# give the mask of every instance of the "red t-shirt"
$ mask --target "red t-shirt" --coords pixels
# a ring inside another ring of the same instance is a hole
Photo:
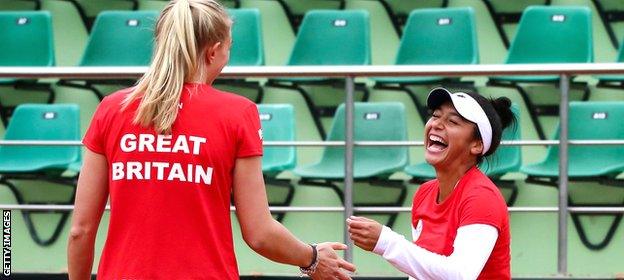
[[[98,269],[98,279],[239,279],[233,244],[229,207],[232,188],[233,170],[237,158],[262,155],[261,127],[256,105],[244,97],[219,91],[205,84],[185,84],[180,101],[178,115],[172,127],[171,135],[157,135],[153,128],[146,128],[132,123],[139,101],[135,101],[127,110],[121,112],[121,103],[131,89],[122,90],[105,98],[97,108],[83,142],[89,150],[105,156],[109,165],[110,219],[108,233]]]
[[[510,233],[507,206],[500,192],[491,180],[474,166],[464,174],[449,197],[441,203],[437,203],[439,188],[439,182],[435,180],[424,183],[418,190],[414,197],[412,212],[412,225],[414,229],[415,244],[427,250],[447,257],[453,253],[453,244],[459,227],[472,224],[483,224],[495,227],[498,231],[498,238],[491,254],[479,276],[478,279],[510,279]]]

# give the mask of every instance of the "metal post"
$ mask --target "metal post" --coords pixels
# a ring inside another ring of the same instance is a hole
[[[349,75],[346,79],[345,121],[345,166],[344,189],[344,208],[345,206],[344,216],[345,220],[353,214],[353,197],[352,193],[353,187],[353,159],[354,137],[354,118],[353,114],[354,108],[354,78]],[[345,222],[344,235],[344,241],[348,247],[345,253],[344,257],[346,261],[351,262],[353,261],[353,245],[350,241],[349,234],[346,227],[346,223]]]
[[[558,243],[558,273],[562,276],[567,276],[567,255],[568,229],[567,225],[568,213],[568,129],[569,117],[568,113],[569,105],[569,76],[563,73],[560,78],[561,99],[560,108],[560,132],[559,155],[559,208]]]

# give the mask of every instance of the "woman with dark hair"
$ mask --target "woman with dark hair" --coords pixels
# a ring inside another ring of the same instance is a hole
[[[433,112],[425,127],[425,160],[435,168],[437,178],[421,185],[414,197],[412,208],[412,242],[375,221],[362,217],[352,217],[347,220],[351,239],[360,248],[380,255],[398,269],[416,279],[510,279],[510,238],[509,221],[506,203],[494,183],[476,167],[484,158],[494,153],[500,143],[503,129],[515,121],[510,107],[512,102],[506,97],[489,100],[477,94],[458,92],[453,93],[443,88],[436,88],[428,95],[427,106]]]

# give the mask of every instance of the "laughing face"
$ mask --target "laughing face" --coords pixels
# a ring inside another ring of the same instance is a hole
[[[476,129],[476,125],[462,117],[456,110],[450,101],[447,101],[434,111],[425,126],[425,160],[438,170],[452,168],[457,168],[463,165],[476,163],[477,156],[481,153],[483,146],[481,141],[475,133]]]

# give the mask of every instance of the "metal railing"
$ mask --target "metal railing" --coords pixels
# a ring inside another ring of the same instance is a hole
[[[354,78],[359,77],[407,76],[484,76],[507,75],[560,75],[561,100],[559,108],[561,128],[558,140],[536,140],[504,141],[503,145],[559,145],[559,202],[557,207],[510,207],[509,212],[558,212],[558,273],[563,276],[567,275],[567,213],[624,213],[624,207],[568,207],[568,145],[624,145],[624,140],[568,140],[568,109],[570,78],[575,75],[620,74],[624,73],[624,64],[614,63],[593,63],[591,64],[536,64],[492,65],[436,65],[392,66],[275,66],[253,67],[226,67],[222,73],[221,78],[278,77],[336,77],[345,78],[346,106],[345,141],[291,141],[265,142],[266,146],[345,146],[345,154],[344,207],[269,207],[272,212],[343,212],[346,219],[355,211],[383,213],[408,212],[412,210],[408,207],[354,207],[352,199],[353,179],[353,147],[358,146],[423,146],[423,141],[398,141],[392,142],[370,141],[353,141],[353,130]],[[103,79],[138,78],[146,71],[147,67],[0,67],[0,78],[52,78],[75,79]],[[0,209],[31,210],[48,210],[71,211],[74,205],[0,205]],[[0,141],[0,145],[50,145],[77,146],[81,145],[80,141],[5,141]],[[346,242],[350,246],[344,255],[347,260],[352,261],[352,243]],[[348,234],[345,229],[345,241],[349,241]]]

